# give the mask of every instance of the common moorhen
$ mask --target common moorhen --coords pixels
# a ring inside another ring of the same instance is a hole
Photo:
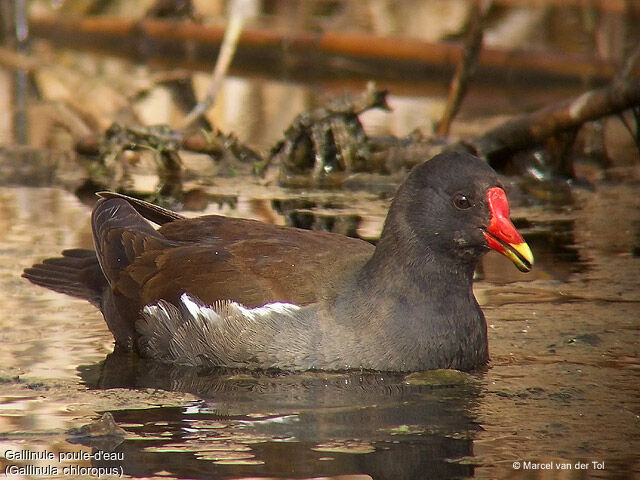
[[[142,201],[112,193],[102,193],[91,215],[95,250],[74,249],[25,270],[24,276],[36,284],[90,301],[101,310],[119,348],[137,351],[140,355],[168,363],[251,368],[406,371],[439,368],[474,369],[489,361],[485,318],[472,292],[472,278],[480,257],[491,248],[509,257],[521,271],[530,271],[533,261],[531,251],[509,219],[509,206],[498,176],[483,160],[468,154],[447,152],[415,167],[395,194],[378,245],[336,234],[270,225],[256,221],[211,215],[191,219]]]

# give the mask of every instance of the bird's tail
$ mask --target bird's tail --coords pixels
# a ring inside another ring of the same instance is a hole
[[[62,252],[63,257],[49,258],[37,264],[25,269],[22,276],[37,285],[45,287],[57,292],[87,300],[99,308],[104,288],[108,285],[100,266],[95,251],[86,249],[70,249]]]

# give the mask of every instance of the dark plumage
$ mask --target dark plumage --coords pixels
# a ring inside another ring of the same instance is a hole
[[[483,161],[466,153],[444,153],[414,168],[395,195],[377,248],[366,242],[326,232],[315,232],[214,215],[190,219],[147,203],[115,194],[101,194],[92,216],[95,250],[70,250],[25,270],[24,276],[39,285],[88,300],[100,308],[118,346],[167,363],[220,365],[243,368],[416,370],[436,368],[472,369],[487,363],[488,353],[485,318],[472,293],[472,277],[480,257],[491,247],[510,257],[521,270],[531,269],[531,252],[508,219],[508,205],[496,173]],[[161,226],[155,230],[147,219]]]

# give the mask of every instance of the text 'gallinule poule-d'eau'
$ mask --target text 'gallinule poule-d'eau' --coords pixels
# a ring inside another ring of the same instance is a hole
[[[509,205],[497,175],[485,162],[469,154],[447,152],[415,167],[394,195],[377,247],[364,241],[330,233],[304,230],[214,215],[189,218],[142,201],[110,193],[102,193],[91,215],[95,250],[64,250],[63,257],[48,259],[25,270],[24,276],[36,284],[90,301],[101,310],[119,348],[137,351],[140,355],[168,363],[253,368],[407,371],[439,368],[474,369],[489,361],[485,318],[472,292],[473,273],[481,256],[491,248],[509,257],[521,271],[529,271],[534,260],[530,250],[509,219]]]

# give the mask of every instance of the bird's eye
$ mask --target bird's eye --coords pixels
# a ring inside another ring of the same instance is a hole
[[[473,206],[472,203],[467,196],[461,193],[456,193],[453,198],[453,202],[456,208],[463,210],[467,209]]]

